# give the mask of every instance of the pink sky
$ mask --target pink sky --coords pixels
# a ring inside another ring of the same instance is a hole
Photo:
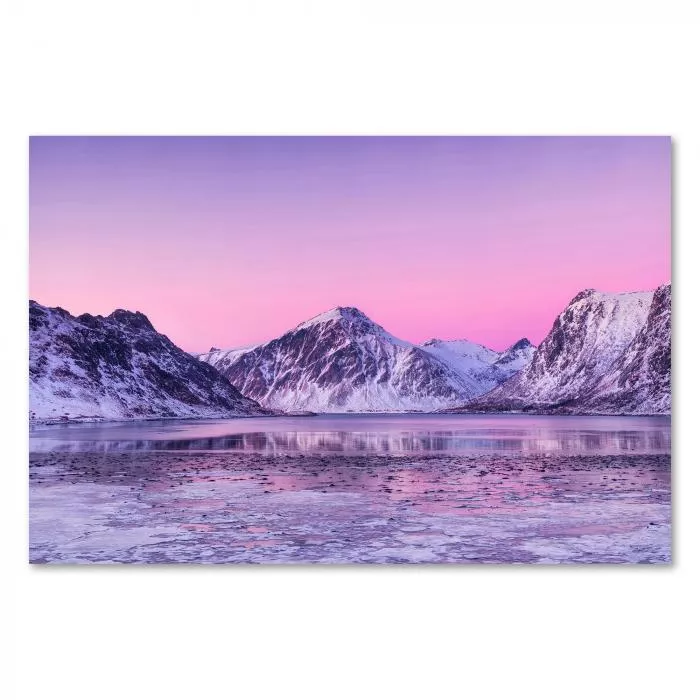
[[[650,290],[671,278],[671,141],[665,137],[302,137],[33,137],[30,142],[30,297],[45,305],[104,315],[119,307],[144,312],[158,330],[189,352],[268,341],[315,314],[337,305],[358,307],[393,334],[407,340],[468,338],[499,350],[524,336],[539,344],[559,312],[579,290],[590,287],[606,291]]]

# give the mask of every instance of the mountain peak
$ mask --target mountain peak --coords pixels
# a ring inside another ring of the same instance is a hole
[[[529,341],[529,339],[524,337],[519,340],[513,344],[506,350],[504,354],[506,353],[513,352],[530,348],[535,346]]]
[[[117,309],[107,316],[107,320],[113,320],[124,325],[130,326],[133,328],[141,328],[149,330],[155,330],[146,315],[138,311],[133,312],[122,309]]]
[[[355,307],[341,306],[336,306],[309,319],[298,325],[295,329],[299,329],[324,323],[343,320],[350,321],[357,321],[375,324],[361,311]]]
[[[517,371],[521,369],[530,362],[536,351],[535,346],[526,338],[521,338],[500,354],[494,365],[501,368],[508,368],[513,371]]]
[[[650,297],[654,293],[646,291],[606,292],[591,288],[588,288],[581,291],[568,303],[567,308],[573,306],[583,300],[589,300],[593,302],[602,302],[606,303],[610,302],[628,304],[634,304]]]
[[[568,305],[568,307],[582,300],[590,297],[596,294],[597,290],[592,288],[588,288],[581,291],[572,298]]]

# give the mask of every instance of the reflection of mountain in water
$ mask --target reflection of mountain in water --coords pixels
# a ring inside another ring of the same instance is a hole
[[[91,452],[114,451],[234,451],[276,453],[296,452],[303,453],[325,452],[330,453],[425,453],[434,452],[457,453],[475,453],[584,454],[589,452],[611,454],[631,452],[666,453],[670,451],[670,429],[589,431],[573,430],[484,430],[373,432],[343,431],[281,431],[239,433],[213,438],[133,440],[83,440],[65,441],[36,438],[32,439],[31,449],[38,452],[55,451]]]

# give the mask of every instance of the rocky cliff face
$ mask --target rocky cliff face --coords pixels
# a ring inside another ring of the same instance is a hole
[[[440,341],[432,341],[421,347],[394,337],[360,311],[351,307],[337,307],[305,322],[280,337],[259,346],[226,351],[214,350],[199,357],[217,368],[243,393],[267,407],[284,410],[307,410],[323,412],[368,411],[429,411],[456,404],[478,395],[496,384],[490,374],[486,380],[477,373],[501,357],[489,349],[469,343],[472,348],[481,348],[481,357],[459,362],[458,353],[446,350]]]
[[[610,372],[590,394],[581,399],[576,406],[578,410],[608,413],[671,414],[671,285],[667,284],[658,288],[654,293],[648,315],[644,323],[630,344],[615,362]]]
[[[531,362],[517,374],[493,390],[459,410],[472,411],[498,411],[525,410],[570,413],[668,413],[670,409],[670,285],[665,285],[654,292],[606,294],[587,289],[577,295],[557,318],[550,332],[534,354]]]
[[[165,336],[158,333],[142,313],[118,310],[106,317],[84,314],[75,318],[61,308],[47,308],[31,300],[29,308],[30,384],[29,390],[30,416],[38,420],[61,419],[233,416],[263,414],[263,410],[257,403],[244,397],[211,366],[196,359],[178,348]]]

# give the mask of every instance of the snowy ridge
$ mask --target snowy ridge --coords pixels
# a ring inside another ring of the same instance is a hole
[[[194,357],[215,367],[221,372],[235,361],[239,357],[243,354],[258,346],[252,346],[239,347],[227,350],[213,349],[205,353],[194,354]]]
[[[158,333],[142,313],[118,310],[106,317],[84,314],[75,318],[61,308],[48,308],[30,300],[29,313],[30,355],[29,370],[30,379],[29,394],[30,416],[37,420],[66,419],[113,419],[159,417],[212,417],[258,415],[265,413],[257,403],[244,397],[213,368],[179,349],[165,336]]]
[[[423,349],[439,358],[463,375],[474,384],[474,397],[483,394],[507,379],[518,371],[532,359],[535,347],[524,337],[501,354],[484,346],[467,340],[444,341],[437,339],[433,339],[421,345]]]
[[[505,368],[489,369],[502,355],[467,341],[431,341],[421,347],[393,336],[354,307],[336,307],[301,323],[280,337],[253,348],[239,348],[227,351],[213,350],[198,357],[216,366],[243,394],[272,409],[322,412],[431,411],[455,405],[483,393],[517,370]]]
[[[437,339],[432,339],[420,345],[423,349],[443,359],[453,365],[462,367],[466,371],[474,368],[479,369],[496,361],[500,354],[484,346],[464,339],[448,341]]]
[[[505,351],[499,355],[498,359],[493,364],[494,368],[498,369],[503,376],[499,381],[503,381],[517,372],[530,363],[534,355],[536,348],[527,338],[523,338],[515,343]]]

